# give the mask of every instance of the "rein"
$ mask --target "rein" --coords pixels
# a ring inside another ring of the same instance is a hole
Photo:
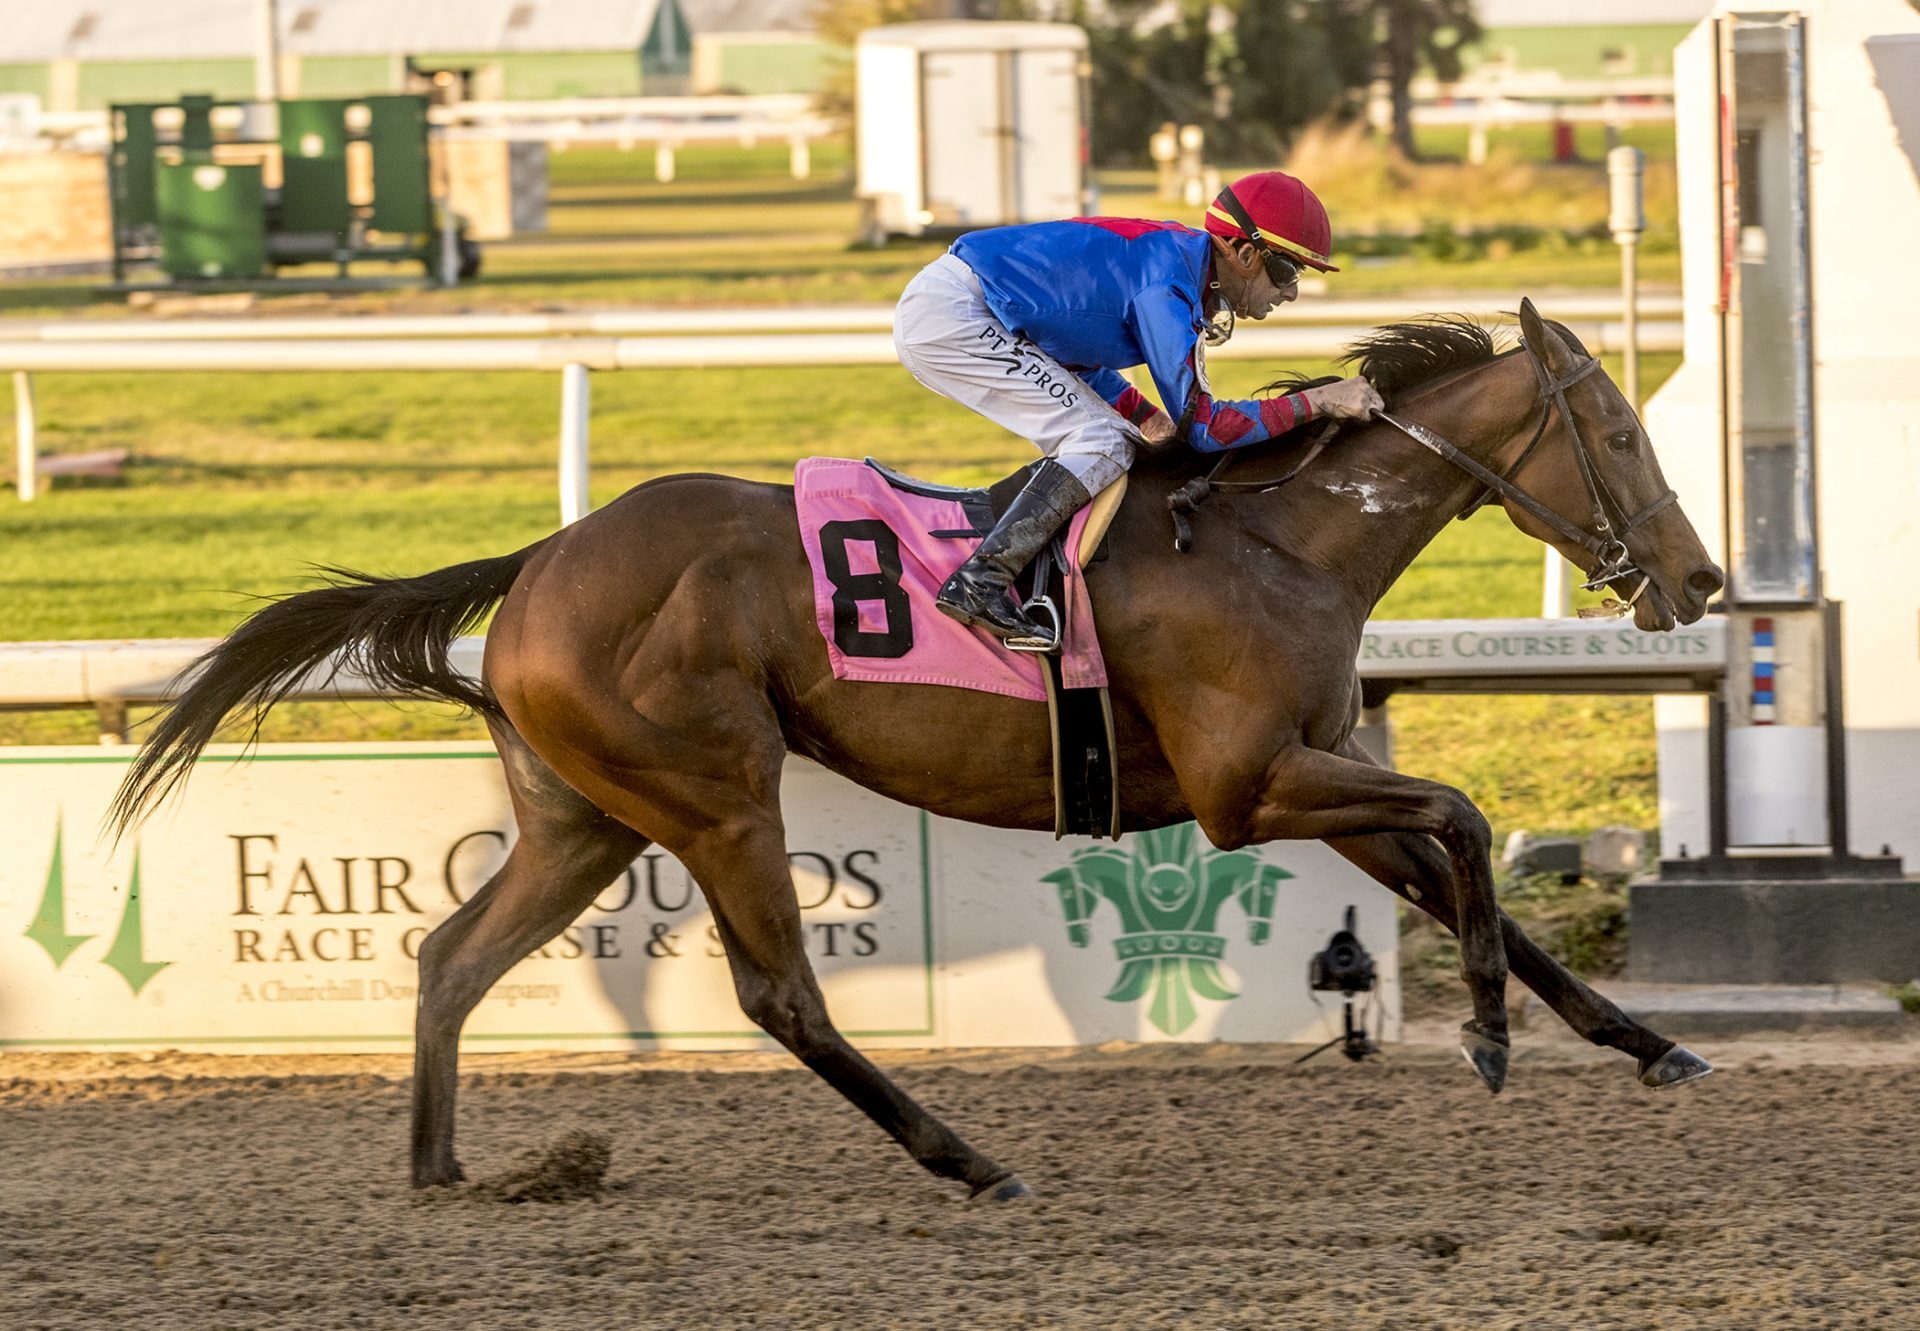
[[[1633,563],[1623,538],[1677,501],[1677,493],[1670,488],[1632,516],[1623,516],[1623,508],[1599,474],[1566,399],[1566,390],[1600,368],[1599,359],[1589,357],[1563,378],[1553,379],[1540,357],[1527,347],[1544,409],[1538,426],[1517,460],[1504,475],[1494,472],[1425,425],[1380,410],[1373,415],[1480,482],[1483,489],[1458,517],[1472,516],[1495,492],[1520,507],[1567,540],[1594,555],[1595,563],[1581,587],[1598,592],[1614,581],[1640,574],[1640,581],[1626,602],[1611,601],[1600,612],[1582,611],[1582,618],[1595,613],[1621,615],[1630,610],[1650,584],[1650,577]],[[1545,436],[1556,407],[1565,426],[1590,500],[1591,531],[1575,524],[1520,487],[1514,480]],[[1183,554],[1191,549],[1192,535],[1188,518],[1212,491],[1262,493],[1279,488],[1299,475],[1318,455],[1339,425],[1329,420],[1304,458],[1283,476],[1270,482],[1220,482],[1216,478],[1234,455],[1229,451],[1206,476],[1193,479],[1170,494],[1167,501],[1175,526],[1175,549]]]
[[[1225,482],[1216,479],[1237,454],[1233,450],[1226,451],[1207,474],[1192,479],[1170,493],[1166,501],[1175,527],[1175,550],[1181,553],[1190,552],[1193,540],[1190,520],[1198,505],[1214,492],[1239,493],[1264,493],[1280,488],[1295,478],[1318,457],[1339,427],[1339,420],[1331,418],[1326,421],[1300,461],[1282,476],[1271,481]]]

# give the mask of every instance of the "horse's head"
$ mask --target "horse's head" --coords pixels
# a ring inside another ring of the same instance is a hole
[[[1519,315],[1527,355],[1534,360],[1548,418],[1544,432],[1509,479],[1578,527],[1624,546],[1604,555],[1576,544],[1509,498],[1502,500],[1512,520],[1522,530],[1557,549],[1591,576],[1612,567],[1624,570],[1606,584],[1622,597],[1632,598],[1645,576],[1647,584],[1634,603],[1634,621],[1641,629],[1659,631],[1699,619],[1725,579],[1722,571],[1709,557],[1694,528],[1672,496],[1638,415],[1612,380],[1596,366],[1588,370],[1589,355],[1570,332],[1541,318],[1530,300],[1522,300]],[[1603,517],[1609,530],[1598,530]]]

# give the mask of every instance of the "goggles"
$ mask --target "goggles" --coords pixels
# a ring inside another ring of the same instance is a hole
[[[1269,243],[1230,187],[1221,192],[1218,201],[1255,246],[1267,274],[1276,287],[1284,288],[1298,280],[1303,266]]]
[[[1283,289],[1298,281],[1303,266],[1272,247],[1261,245],[1258,249],[1264,267],[1272,283],[1277,287]]]

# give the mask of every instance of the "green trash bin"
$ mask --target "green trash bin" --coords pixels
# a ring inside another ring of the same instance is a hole
[[[164,271],[176,279],[250,279],[262,276],[266,269],[265,212],[261,168],[257,165],[223,165],[204,160],[160,164],[155,182]]]

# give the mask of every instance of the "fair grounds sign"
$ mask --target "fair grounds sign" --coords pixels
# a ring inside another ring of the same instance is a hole
[[[429,745],[268,746],[243,762],[235,749],[210,750],[180,800],[110,850],[97,837],[103,812],[132,755],[131,748],[0,749],[0,797],[11,834],[0,847],[0,1047],[393,1050],[410,1040],[419,939],[486,880],[514,834],[496,757],[485,746]],[[838,1024],[865,1044],[916,1047],[1085,1044],[1111,1040],[1322,1041],[1338,1033],[1339,1005],[1317,1002],[1306,985],[1307,963],[1358,906],[1360,939],[1380,962],[1383,1035],[1398,1034],[1394,899],[1324,847],[1309,842],[1221,853],[1188,825],[1101,843],[985,829],[929,817],[794,760],[784,786],[791,858],[812,959]],[[473,1048],[742,1048],[764,1039],[741,1015],[705,903],[677,861],[649,851],[573,927],[502,980],[465,1028]],[[1398,689],[1689,692],[1713,687],[1727,667],[1726,625],[1715,617],[1660,636],[1614,622],[1557,620],[1381,621],[1368,626],[1358,664],[1363,678]],[[205,643],[27,645],[0,651],[0,703],[153,699]]]
[[[115,849],[99,841],[100,818],[132,752],[82,748],[0,750],[0,793],[11,833],[0,852],[0,1046],[36,1048],[394,1051],[411,1040],[418,943],[498,866],[514,830],[496,758],[480,745],[267,745],[243,762],[237,750],[214,749],[173,804]],[[1306,986],[1308,960],[1358,905],[1360,937],[1381,963],[1384,1036],[1397,1035],[1396,919],[1390,896],[1319,844],[1218,852],[1190,824],[1100,844],[949,823],[868,793],[799,759],[785,777],[789,846],[811,955],[837,1022],[863,1044],[918,1047],[1088,1044],[1111,1040],[1321,1041],[1338,1032],[1338,1004],[1317,1002]],[[683,867],[652,851],[614,881],[575,926],[507,974],[467,1025],[470,1048],[747,1048],[765,1040],[740,1013],[708,910]]]

